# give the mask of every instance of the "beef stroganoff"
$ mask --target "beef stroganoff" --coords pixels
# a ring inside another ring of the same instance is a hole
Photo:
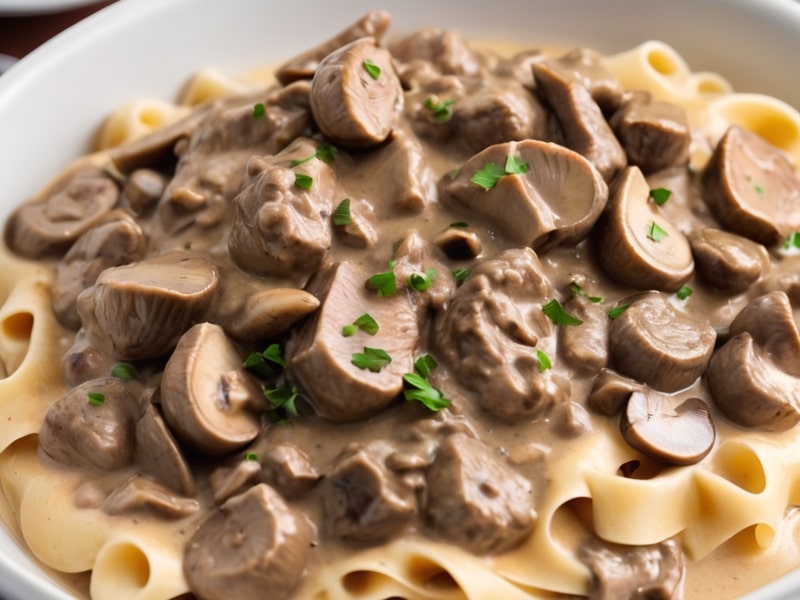
[[[10,217],[5,227],[0,396],[0,479],[14,527],[39,561],[62,573],[89,573],[91,598],[254,598],[376,598],[720,597],[742,594],[800,565],[794,534],[800,477],[800,376],[793,358],[800,345],[794,314],[800,234],[800,114],[775,98],[734,92],[722,76],[692,70],[670,46],[653,41],[612,57],[583,48],[558,53],[529,49],[502,56],[443,28],[389,36],[390,15],[377,11],[278,68],[270,85],[203,71],[176,104],[142,99],[120,108],[104,123],[96,152],[78,159]],[[719,582],[733,569],[749,570],[732,588]]]

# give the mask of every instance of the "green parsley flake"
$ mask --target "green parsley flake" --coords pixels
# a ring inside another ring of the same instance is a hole
[[[296,167],[317,158],[328,164],[334,161],[338,151],[336,147],[326,143],[322,143],[311,155],[301,159],[294,159],[290,161],[290,167]]]
[[[363,62],[363,68],[369,75],[373,80],[377,80],[381,74],[381,68],[376,64],[369,58],[365,58]]]
[[[373,336],[379,331],[380,327],[376,320],[368,313],[364,313],[352,323],[361,330],[370,335]]]
[[[617,319],[620,316],[629,308],[630,304],[623,304],[609,310],[607,314],[610,319],[613,320]]]
[[[671,190],[664,188],[656,188],[650,190],[649,196],[653,201],[653,202],[659,206],[662,206],[668,201],[672,194]]]
[[[452,270],[452,274],[456,282],[457,286],[459,286],[468,278],[472,271],[471,269],[467,268],[457,268]]]
[[[254,452],[247,452],[244,457],[246,461],[260,462],[260,458],[258,454]]]
[[[284,411],[288,415],[293,416],[297,416],[296,400],[299,394],[295,385],[291,384],[284,384],[275,388],[263,390],[263,394],[272,405],[274,410]]]
[[[439,123],[448,121],[453,117],[452,105],[455,103],[455,99],[448,99],[438,102],[437,102],[431,97],[427,97],[423,104],[425,108],[429,109],[432,113],[434,120]]]
[[[661,241],[668,236],[668,233],[654,221],[650,221],[647,227],[647,237],[653,241],[657,243]]]
[[[688,286],[682,286],[676,294],[680,300],[684,300],[691,296],[693,292],[692,288]]]
[[[449,226],[451,228],[465,228],[469,227],[468,223],[463,221],[455,221],[457,222],[450,223]]]
[[[262,352],[251,352],[244,361],[242,366],[263,379],[273,379],[279,375],[282,367],[285,367],[285,361],[282,356],[280,345],[276,343],[272,343]],[[275,365],[281,368],[276,369]]]
[[[783,245],[783,249],[800,249],[800,232],[794,230],[787,238]]]
[[[589,301],[593,303],[597,303],[602,302],[602,297],[596,296],[592,296],[588,295],[578,283],[574,281],[571,281],[570,286],[570,292],[572,297],[576,297],[578,296],[585,297]]]
[[[546,353],[542,351],[537,349],[538,368],[540,372],[544,372],[552,367],[552,363],[550,358]]]
[[[350,204],[351,202],[349,198],[344,198],[337,206],[333,213],[332,218],[333,224],[337,226],[344,226],[348,225],[352,222],[352,218],[350,210]]]
[[[396,283],[396,278],[393,269],[397,261],[389,261],[389,271],[380,273],[370,276],[367,280],[367,286],[376,291],[377,296],[382,297],[389,297],[394,296],[397,290]]]
[[[266,109],[264,103],[258,103],[253,106],[253,116],[256,120],[264,117],[266,113]]]
[[[363,353],[353,353],[351,360],[352,364],[362,369],[367,369],[373,372],[378,372],[393,361],[386,351],[379,348],[364,347]]]
[[[494,163],[490,162],[485,164],[483,168],[475,172],[470,181],[481,187],[487,191],[491,189],[496,185],[500,178],[506,174],[504,168]]]
[[[756,193],[763,196],[765,190],[764,190],[763,186],[753,180],[752,176],[748,175],[746,178],[748,182]]]
[[[93,406],[101,406],[104,404],[105,398],[104,394],[99,392],[88,392],[88,403]]]
[[[542,310],[547,317],[556,325],[573,326],[581,325],[583,321],[571,315],[565,310],[557,299],[554,299],[542,306]]]
[[[417,358],[414,364],[416,373],[422,377],[427,378],[430,374],[438,365],[437,361],[429,354],[424,354]]]
[[[419,401],[430,410],[435,412],[446,408],[450,405],[450,401],[444,397],[441,391],[433,387],[427,379],[416,373],[406,373],[403,376],[403,381],[411,387],[404,390],[404,396],[407,401]]]
[[[342,327],[342,335],[345,337],[351,337],[358,332],[358,326],[353,324],[349,324]]]
[[[509,155],[506,161],[505,168],[505,174],[509,175],[516,174],[524,174],[528,172],[530,168],[528,163],[524,162],[516,156]]]
[[[110,372],[111,376],[124,381],[129,381],[137,379],[138,375],[136,369],[132,364],[121,362],[122,363],[117,363],[112,366]]]
[[[295,185],[300,188],[306,190],[310,190],[313,184],[313,178],[308,175],[300,173],[295,173]]]
[[[408,282],[408,286],[416,291],[423,292],[427,290],[431,287],[433,280],[437,274],[437,270],[431,268],[426,270],[424,274],[412,273],[409,277]]]

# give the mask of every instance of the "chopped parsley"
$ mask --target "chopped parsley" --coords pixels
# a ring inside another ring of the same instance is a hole
[[[491,162],[485,164],[483,168],[475,172],[470,181],[481,187],[487,191],[493,188],[502,176],[528,173],[530,165],[513,155],[509,155],[506,160],[505,166],[503,167]]]
[[[336,147],[326,143],[322,143],[317,148],[314,153],[302,159],[293,159],[290,163],[290,167],[295,167],[317,158],[328,164],[329,164],[335,160],[338,150]]]
[[[465,228],[469,227],[468,223],[463,221],[455,221],[457,222],[450,223],[449,226],[451,228]]]
[[[270,345],[262,352],[254,352],[250,353],[243,363],[243,367],[247,369],[263,379],[271,379],[278,376],[282,367],[285,367],[285,361],[282,356],[280,345],[276,343]]]
[[[351,363],[362,369],[367,369],[373,372],[378,372],[393,361],[387,352],[379,348],[373,348],[365,346],[362,353],[356,353],[352,354]]]
[[[246,461],[249,461],[260,462],[260,458],[258,454],[254,452],[247,452],[244,457]]]
[[[680,300],[684,300],[691,296],[693,292],[692,288],[688,286],[684,285],[677,291],[676,295]]]
[[[437,102],[431,97],[427,97],[423,104],[425,108],[429,109],[432,113],[434,120],[439,123],[448,121],[453,117],[452,105],[455,103],[455,99],[448,99]]]
[[[350,199],[345,197],[337,206],[332,215],[332,221],[335,226],[344,226],[349,224],[352,222],[352,218],[350,210]]]
[[[623,304],[609,310],[607,314],[610,319],[613,320],[617,319],[620,316],[629,308],[630,304]]]
[[[657,243],[661,241],[668,236],[668,233],[654,221],[650,221],[647,227],[647,237],[653,241]]]
[[[589,302],[596,303],[602,302],[602,297],[596,296],[591,296],[575,281],[570,281],[570,292],[572,297],[578,297],[578,296],[586,298]]]
[[[274,411],[282,411],[289,416],[298,416],[296,405],[296,401],[299,394],[298,390],[294,384],[285,383],[271,389],[264,388],[263,393],[272,406]]]
[[[668,201],[672,194],[671,190],[664,188],[656,188],[650,190],[649,196],[657,206],[662,206]]]
[[[295,185],[300,188],[306,190],[312,189],[313,182],[313,178],[308,175],[300,173],[295,173]]]
[[[467,268],[457,268],[452,271],[452,274],[456,282],[457,286],[462,285],[464,281],[468,278],[472,271],[471,269]]]
[[[110,375],[124,381],[130,381],[138,378],[138,374],[133,364],[121,362],[122,363],[115,363],[111,368]]]
[[[748,182],[756,193],[763,196],[765,190],[764,190],[763,186],[758,183],[754,180],[749,174],[746,178]]]
[[[544,372],[552,367],[552,363],[550,358],[546,353],[542,351],[537,349],[538,368],[540,372]]]
[[[393,269],[397,261],[392,260],[388,262],[389,270],[385,272],[378,273],[367,278],[367,286],[375,291],[378,297],[389,297],[394,296],[397,290],[397,285],[396,278]]]
[[[88,403],[93,406],[101,406],[104,404],[105,398],[104,394],[99,392],[88,392],[87,397],[88,395]]]
[[[253,107],[253,116],[256,120],[264,117],[266,113],[266,109],[264,103],[256,103]]]
[[[368,313],[364,313],[355,320],[352,324],[346,325],[343,328],[342,333],[346,338],[356,334],[359,329],[372,336],[374,336],[379,330],[379,325],[375,319]]]
[[[542,306],[542,310],[547,317],[556,325],[573,326],[581,325],[583,321],[573,316],[566,311],[557,299],[554,299]]]
[[[434,279],[437,274],[437,269],[428,268],[424,274],[416,273],[412,273],[409,277],[408,282],[408,286],[416,291],[423,292],[430,288]]]
[[[363,68],[369,75],[373,80],[377,80],[381,74],[381,68],[376,64],[369,58],[365,58],[363,62]]]
[[[358,332],[358,326],[352,324],[348,324],[342,327],[342,335],[345,337],[351,337]]]
[[[446,408],[450,405],[450,401],[444,397],[441,391],[432,386],[428,380],[417,373],[405,373],[402,378],[408,387],[404,391],[404,396],[407,401],[419,401],[430,410],[435,412]]]
[[[427,378],[430,374],[438,365],[437,361],[429,354],[424,354],[417,358],[414,364],[416,373],[423,377]]]
[[[800,249],[800,232],[796,231],[791,232],[783,244],[783,249]]]
[[[524,162],[519,158],[513,155],[508,155],[505,166],[505,174],[511,175],[512,174],[524,174],[528,172],[530,168],[528,163]]]

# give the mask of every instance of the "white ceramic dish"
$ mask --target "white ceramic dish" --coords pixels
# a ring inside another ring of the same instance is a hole
[[[38,15],[59,12],[77,8],[99,2],[99,0],[0,0],[0,16],[23,16]]]
[[[122,0],[83,21],[26,57],[0,78],[0,153],[3,175],[0,185],[0,220],[72,158],[85,151],[92,133],[104,115],[127,99],[150,96],[172,99],[189,74],[201,66],[212,66],[231,73],[282,60],[332,34],[369,9],[381,6],[394,15],[393,31],[406,31],[431,24],[458,29],[474,38],[524,41],[533,44],[586,45],[609,53],[629,48],[647,39],[661,39],[673,45],[695,69],[717,70],[727,76],[739,90],[769,93],[800,107],[800,92],[792,65],[800,50],[800,4],[790,0],[605,0],[601,3],[586,0],[461,0],[457,4],[424,0],[350,0],[346,3],[317,0],[169,0]],[[65,600],[71,597],[52,583],[5,532],[0,529],[0,596],[6,600]],[[800,597],[799,571],[750,596],[749,600],[786,599]],[[0,10],[15,4],[46,4],[27,0],[0,2]]]

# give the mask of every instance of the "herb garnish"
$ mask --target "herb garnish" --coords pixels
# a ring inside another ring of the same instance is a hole
[[[337,148],[327,143],[322,143],[317,148],[314,153],[302,159],[294,159],[289,163],[292,168],[310,161],[315,158],[317,158],[328,164],[329,164],[335,160],[338,150]]]
[[[794,231],[789,234],[783,245],[783,249],[792,249],[790,248],[800,249],[800,232]]]
[[[350,199],[345,197],[337,206],[332,215],[332,221],[335,226],[344,226],[350,224],[352,220],[350,209]]]
[[[429,354],[424,354],[417,358],[414,364],[415,366],[415,371],[421,376],[427,378],[430,374],[438,365],[437,361]]]
[[[88,392],[87,397],[88,395],[88,403],[93,406],[101,406],[104,404],[105,398],[104,394],[99,392]]]
[[[505,166],[503,167],[491,162],[485,164],[483,168],[476,171],[470,181],[481,187],[487,191],[491,189],[496,185],[500,178],[506,175],[510,175],[523,174],[529,171],[529,164],[525,162],[513,155],[509,155],[506,160]]]
[[[765,190],[764,190],[763,186],[753,180],[752,176],[747,175],[746,179],[756,193],[763,196]]]
[[[662,206],[668,201],[672,194],[671,190],[664,188],[656,188],[650,190],[649,196],[658,206]]]
[[[308,175],[300,173],[295,173],[295,185],[300,188],[306,190],[312,189],[313,182],[313,178]]]
[[[453,114],[451,106],[455,103],[455,99],[448,99],[437,102],[431,97],[429,97],[424,100],[423,106],[432,112],[434,120],[439,123],[448,121],[452,118]]]
[[[602,297],[596,296],[591,296],[575,281],[570,281],[570,292],[572,297],[580,296],[585,298],[589,301],[593,303],[597,303],[602,302]]]
[[[407,373],[403,375],[403,381],[411,387],[404,390],[404,396],[407,401],[419,401],[430,410],[435,412],[446,408],[450,405],[450,401],[444,397],[441,391],[431,385],[429,381],[424,377],[417,373]]]
[[[557,325],[574,326],[581,325],[583,321],[571,315],[565,310],[557,299],[554,299],[542,306],[542,310],[546,316],[548,316],[553,323]]]
[[[463,221],[455,221],[457,222],[450,223],[449,226],[451,228],[465,228],[469,227],[468,223]]]
[[[513,155],[508,155],[505,166],[505,173],[509,175],[514,174],[524,174],[528,172],[530,168],[528,163],[524,162],[519,158]]]
[[[253,116],[256,120],[264,117],[266,113],[266,109],[264,103],[256,103],[253,107]]]
[[[276,343],[270,345],[262,352],[254,352],[250,353],[243,363],[243,367],[249,370],[263,379],[271,379],[275,377],[279,374],[280,369],[276,369],[274,365],[281,367],[285,367],[285,361],[282,356],[280,345]]]
[[[365,70],[373,80],[377,80],[381,74],[381,68],[376,64],[369,58],[365,58],[363,62],[363,67]]]
[[[688,298],[693,292],[692,288],[688,286],[684,285],[677,291],[676,295],[680,300],[684,300]]]
[[[389,270],[385,272],[378,273],[367,278],[367,286],[376,291],[377,296],[382,297],[389,297],[394,296],[397,290],[396,285],[396,278],[393,269],[397,262],[393,260],[388,262]]]
[[[373,348],[365,346],[363,353],[353,353],[351,359],[352,364],[362,369],[367,369],[373,372],[378,372],[393,361],[386,351],[379,348]]]
[[[650,221],[647,228],[647,237],[653,241],[657,243],[661,241],[668,236],[668,233],[654,221]]]
[[[359,329],[372,336],[374,336],[379,330],[379,325],[375,319],[368,313],[364,313],[355,320],[352,324],[346,325],[343,328],[342,333],[345,337],[349,337],[355,334]]]
[[[538,368],[540,372],[544,372],[546,370],[551,368],[552,364],[551,360],[548,355],[544,352],[537,349]]]
[[[629,308],[630,304],[623,304],[609,310],[607,314],[610,319],[613,320],[617,319],[620,316]]]
[[[455,279],[457,286],[459,286],[468,278],[472,271],[471,269],[467,268],[457,268],[452,270],[452,274]]]
[[[274,410],[278,411],[282,410],[287,415],[296,417],[298,414],[296,406],[296,400],[299,394],[298,390],[294,384],[285,383],[271,389],[264,388],[263,393],[272,406]]]
[[[260,462],[260,458],[258,454],[254,452],[247,452],[244,457],[246,461],[249,461]]]
[[[116,363],[111,367],[110,375],[124,381],[130,381],[136,379],[138,376],[136,369],[132,364],[122,362]]]
[[[437,274],[437,269],[430,268],[425,270],[425,274],[413,273],[409,276],[408,282],[408,286],[416,291],[423,292],[430,288],[434,279]]]

